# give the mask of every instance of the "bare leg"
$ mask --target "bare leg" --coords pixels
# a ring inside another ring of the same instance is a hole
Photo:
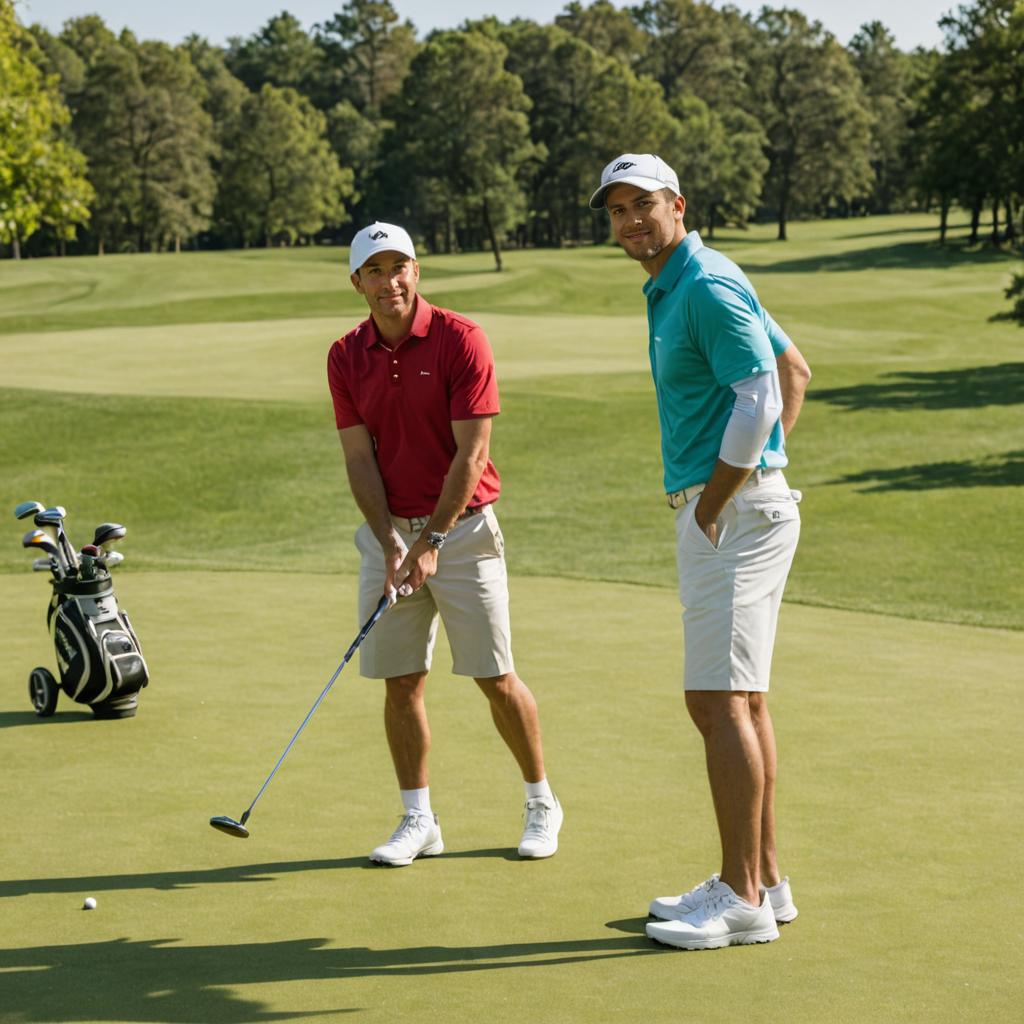
[[[427,672],[386,679],[385,722],[386,734],[400,789],[419,789],[427,786],[429,778],[427,762],[431,739],[424,699],[424,692]]]
[[[538,782],[545,778],[545,772],[539,718],[536,702],[530,690],[514,672],[496,677],[475,679],[476,683],[488,698],[494,723],[499,733],[517,761],[525,782]]]
[[[749,693],[749,704],[752,720],[761,751],[764,768],[764,792],[762,804],[760,870],[762,884],[769,887],[777,884],[781,879],[777,863],[774,801],[777,772],[777,754],[772,719],[767,706],[767,695],[762,693]]]
[[[687,691],[686,702],[691,717],[704,738],[708,774],[720,835],[723,855],[721,877],[740,897],[755,905],[760,903],[759,889],[760,835],[764,788],[764,765],[758,738],[751,717],[747,694],[743,692]]]

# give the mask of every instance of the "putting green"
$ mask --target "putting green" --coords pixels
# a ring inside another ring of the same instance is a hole
[[[45,583],[29,574],[0,576],[0,608],[6,639],[0,682],[0,721],[5,743],[5,837],[0,849],[0,899],[5,940],[0,959],[0,1020],[16,1022],[160,1022],[298,1020],[591,1021],[712,1020],[820,1022],[1012,1020],[1024,995],[1020,973],[1005,967],[1014,928],[992,928],[991,907],[1010,923],[1024,911],[1018,889],[1005,883],[1024,838],[1019,760],[1024,704],[1019,684],[1024,637],[1011,633],[793,606],[783,608],[773,701],[781,752],[780,843],[802,916],[774,944],[693,956],[653,948],[641,934],[647,899],[695,883],[715,867],[717,852],[700,748],[681,702],[679,609],[669,590],[550,579],[512,580],[518,668],[540,699],[551,778],[568,811],[560,850],[550,862],[522,863],[513,857],[522,791],[473,683],[449,676],[447,653],[440,650],[429,694],[434,740],[432,787],[448,845],[444,856],[397,870],[368,868],[364,854],[391,829],[399,808],[380,722],[380,687],[347,669],[256,808],[249,841],[232,840],[208,828],[207,818],[244,810],[356,631],[351,577],[264,573],[126,573],[118,579],[119,595],[136,622],[154,677],[136,720],[98,723],[63,698],[54,719],[39,722],[29,710],[24,682],[31,666],[54,663],[42,622]],[[79,909],[89,894],[99,901],[95,912]]]

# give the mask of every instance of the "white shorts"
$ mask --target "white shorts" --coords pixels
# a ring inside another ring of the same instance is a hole
[[[439,615],[443,622],[453,657],[453,674],[490,679],[513,671],[507,576],[502,535],[493,509],[489,506],[480,513],[458,521],[448,534],[438,557],[438,572],[409,597],[403,597],[379,620],[360,646],[360,674],[367,678],[387,678],[430,671]],[[359,616],[361,624],[371,615],[383,592],[385,575],[383,550],[366,522],[356,531],[355,543],[362,556],[359,581]],[[409,521],[394,518],[396,529],[409,548],[421,533],[401,528]]]
[[[796,549],[800,530],[799,493],[790,490],[781,471],[757,471],[726,506],[718,522],[718,545],[716,549],[693,519],[699,497],[695,497],[676,512],[677,558],[681,601],[684,607],[685,690],[767,691],[779,609],[786,580]]]

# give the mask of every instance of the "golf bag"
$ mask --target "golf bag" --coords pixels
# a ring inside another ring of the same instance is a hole
[[[126,718],[136,715],[139,690],[148,684],[148,669],[128,616],[118,605],[108,570],[101,569],[93,579],[69,578],[52,582],[53,594],[47,613],[47,623],[54,643],[60,676],[60,688],[76,702],[89,705],[97,718]]]

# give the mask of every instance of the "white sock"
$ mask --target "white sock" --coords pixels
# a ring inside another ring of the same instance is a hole
[[[526,797],[527,800],[539,798],[545,798],[553,801],[554,797],[546,777],[538,782],[524,782]]]
[[[400,789],[400,795],[406,814],[416,812],[429,815],[433,813],[431,809],[429,791],[429,786],[416,789]]]

